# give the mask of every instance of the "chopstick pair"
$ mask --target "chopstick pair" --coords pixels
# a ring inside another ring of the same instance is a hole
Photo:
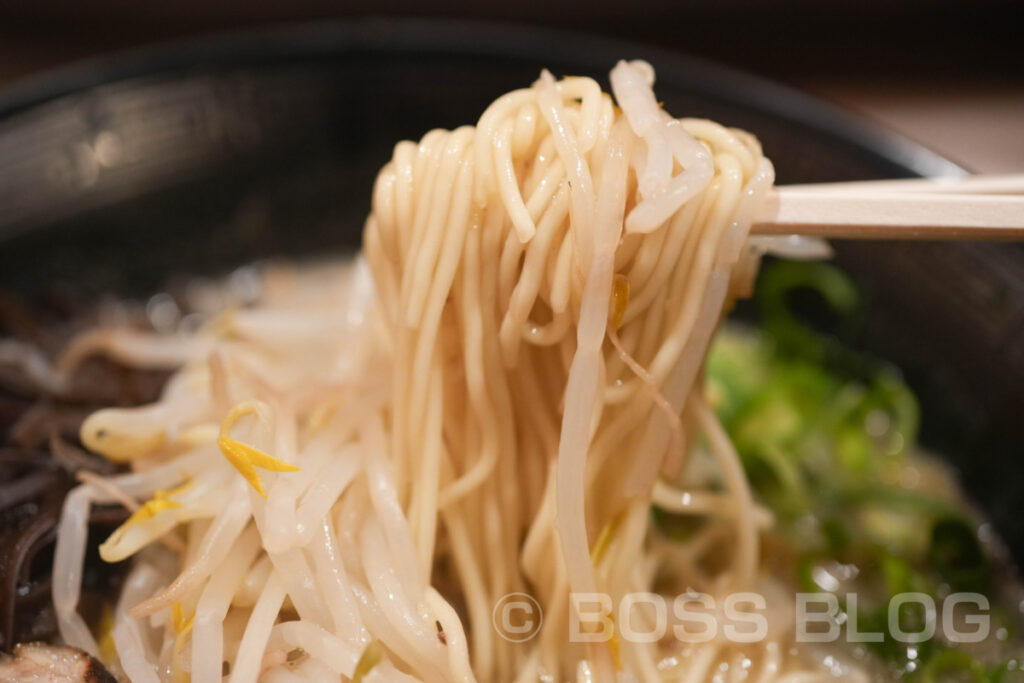
[[[777,187],[766,201],[764,211],[751,228],[753,233],[775,235],[795,234],[840,239],[889,239],[1007,241],[1024,240],[1024,174],[996,176],[979,175],[960,178],[919,179],[797,185]]]

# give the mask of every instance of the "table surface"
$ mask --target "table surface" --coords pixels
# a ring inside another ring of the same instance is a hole
[[[981,173],[1024,173],[1024,86],[1010,84],[937,81],[906,83],[833,79],[828,81],[814,80],[795,83],[798,87],[860,114],[884,126],[919,142],[959,163],[970,170]]]

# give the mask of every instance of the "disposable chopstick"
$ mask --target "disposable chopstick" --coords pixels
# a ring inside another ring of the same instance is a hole
[[[1024,194],[1024,174],[1012,174],[998,175],[980,174],[967,176],[864,181],[833,183],[820,183],[782,186],[782,189],[789,190],[854,193],[871,192],[911,192],[948,193],[993,194],[1019,195]]]
[[[970,240],[984,241],[1001,240],[1024,240],[1024,196],[915,192],[850,192],[842,189],[831,191],[816,189],[780,187],[768,197],[763,211],[752,227],[752,233],[781,235],[796,234],[829,238],[855,239]]]

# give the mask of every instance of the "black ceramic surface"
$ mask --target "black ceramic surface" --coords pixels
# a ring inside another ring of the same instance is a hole
[[[523,27],[450,23],[368,21],[293,27],[200,40],[93,62],[30,81],[0,94],[0,286],[30,295],[57,280],[93,297],[109,293],[139,297],[156,290],[173,275],[218,273],[261,257],[342,251],[357,246],[373,179],[398,139],[419,137],[430,128],[472,123],[498,94],[530,84],[544,66],[559,74],[585,74],[604,79],[618,58],[647,58],[658,70],[657,94],[674,115],[705,116],[756,132],[783,183],[962,173],[956,165],[797,93],[734,72],[658,50]],[[945,454],[959,469],[970,492],[990,516],[1019,561],[1024,560],[1024,419],[1024,257],[1019,247],[1006,245],[838,243],[838,261],[858,278],[870,298],[870,316],[853,344],[901,365],[923,403],[923,442]]]

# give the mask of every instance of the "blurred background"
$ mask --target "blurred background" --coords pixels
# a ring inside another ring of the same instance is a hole
[[[925,144],[977,172],[1019,171],[1024,164],[1024,45],[1021,35],[1020,3],[1012,0],[715,0],[562,0],[523,0],[501,3],[472,0],[275,0],[176,0],[170,3],[141,0],[0,0],[0,87],[41,70],[123,48],[242,27],[285,22],[370,16],[419,16],[488,19],[554,26],[655,44],[736,67],[793,85],[860,113]]]

